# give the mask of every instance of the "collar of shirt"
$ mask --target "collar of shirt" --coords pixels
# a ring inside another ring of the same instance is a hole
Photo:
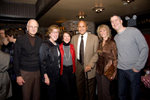
[[[121,32],[117,34],[122,34],[126,29],[126,27],[122,32]]]
[[[80,33],[79,37],[81,41],[81,36],[83,36],[83,40],[87,38],[88,34],[87,31],[86,33],[82,35]]]

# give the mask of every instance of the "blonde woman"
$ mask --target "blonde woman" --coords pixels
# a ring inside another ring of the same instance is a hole
[[[114,67],[114,72],[111,78],[114,79],[116,75],[117,71],[117,50],[115,42],[112,40],[111,39],[111,32],[110,28],[106,25],[99,25],[97,29],[97,33],[99,37],[100,41],[98,49],[97,48],[98,58],[96,72],[97,85],[98,99],[99,100],[111,100],[111,94],[109,92],[110,82],[107,78],[107,77],[104,76],[104,73],[113,63]]]

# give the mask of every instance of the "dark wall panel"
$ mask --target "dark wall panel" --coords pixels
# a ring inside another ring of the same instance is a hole
[[[33,4],[25,4],[21,3],[7,2],[2,0],[1,2],[0,0],[0,16],[6,17],[10,17],[23,18],[35,18],[35,5]]]

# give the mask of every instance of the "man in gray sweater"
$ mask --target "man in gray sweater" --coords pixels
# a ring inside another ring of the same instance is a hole
[[[129,99],[127,96],[129,93],[130,95],[130,100],[140,100],[140,90],[141,74],[140,70],[144,67],[147,60],[148,56],[149,49],[146,41],[144,37],[140,31],[136,28],[132,27],[124,27],[122,23],[124,23],[123,22],[119,16],[115,15],[110,18],[110,19],[112,27],[116,30],[118,34],[116,35],[114,39],[116,43],[118,51],[118,66],[117,64],[118,72],[118,95],[120,99],[121,100],[129,100]],[[130,89],[130,92],[127,90],[128,89]],[[129,85],[129,88],[128,87]]]

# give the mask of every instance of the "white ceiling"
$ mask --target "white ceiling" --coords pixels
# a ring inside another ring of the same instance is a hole
[[[108,21],[111,15],[118,14],[116,15],[123,16],[136,14],[147,13],[145,12],[150,12],[150,0],[136,0],[133,2],[127,5],[123,5],[123,4],[122,0],[60,0],[56,5],[52,7],[49,11],[38,20],[40,26],[45,27],[47,27],[53,24],[60,24],[69,20],[80,20],[75,16],[82,12],[86,14],[88,16],[84,19],[85,21],[96,22],[94,23]],[[104,6],[105,8],[105,10],[101,13],[95,13],[91,8],[95,6]],[[9,1],[18,2],[22,3],[35,4],[37,0],[6,0]]]

